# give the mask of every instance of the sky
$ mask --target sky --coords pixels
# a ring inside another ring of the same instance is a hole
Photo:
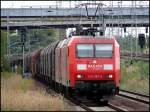
[[[1,8],[19,8],[32,7],[30,6],[35,7],[41,7],[45,8],[50,6],[55,7],[57,4],[57,6],[66,7],[75,7],[75,5],[82,3],[88,3],[86,2],[90,3],[89,2],[91,3],[92,1],[70,1],[72,2],[68,1],[60,1],[62,2],[54,1],[1,1]],[[93,1],[94,2],[99,3],[97,2],[101,2],[107,6],[110,6],[113,2],[113,5],[117,5],[116,6],[118,5],[118,1]],[[149,7],[149,1],[136,1],[136,4],[139,5],[148,5]],[[122,1],[122,5],[124,6],[128,5],[132,5],[132,2],[130,1]]]

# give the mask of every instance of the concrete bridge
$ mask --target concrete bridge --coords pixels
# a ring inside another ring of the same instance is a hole
[[[82,8],[70,8],[72,9],[66,8],[17,8],[2,8],[1,11],[1,27],[2,29],[6,29],[8,25],[11,29],[22,27],[24,26],[29,28],[44,27],[51,27],[64,28],[68,28],[73,27],[79,24],[81,24],[85,27],[87,27],[91,25],[91,21],[88,17],[87,19],[87,14],[91,17],[92,17],[94,27],[98,27],[103,25],[106,27],[114,26],[119,27],[130,27],[130,26],[147,27],[149,26],[149,7],[121,7],[123,8],[116,7],[109,9],[111,8],[105,7],[107,8],[102,8],[95,13],[97,9],[91,8],[89,8],[87,13],[86,9]]]

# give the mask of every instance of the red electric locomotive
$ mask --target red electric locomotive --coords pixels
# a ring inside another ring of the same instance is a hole
[[[76,37],[72,37],[72,38],[68,44],[69,54],[68,56],[69,76],[70,87],[76,90],[77,92],[82,93],[82,92],[86,94],[86,95],[90,97],[101,98],[104,96],[110,96],[114,94],[119,91],[120,75],[120,55],[119,46],[117,42],[114,37],[103,37],[105,36],[91,38],[93,37],[90,36],[74,36]],[[65,75],[62,76],[66,77]]]
[[[89,98],[101,99],[110,98],[106,96],[111,96],[119,92],[120,78],[120,50],[119,45],[115,38],[116,37],[106,36],[97,36],[96,37],[95,32],[85,33],[82,32],[82,34],[74,36],[72,36],[72,38],[65,39],[61,41],[52,43],[41,51],[36,52],[32,54],[32,60],[34,61],[32,65],[35,65],[35,61],[37,61],[36,63],[38,68],[33,70],[32,70],[36,76],[37,77],[44,80],[46,82],[53,88],[58,91],[70,94],[74,94],[76,95],[81,93],[83,95],[88,97]]]

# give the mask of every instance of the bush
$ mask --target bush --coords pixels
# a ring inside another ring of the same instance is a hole
[[[23,72],[23,68],[20,66],[18,66],[17,71],[18,74],[22,74]]]
[[[121,89],[130,90],[128,91],[138,92],[143,94],[147,94],[148,96],[149,92],[149,63],[141,61],[133,61],[133,64],[130,64],[130,61],[124,61],[121,65]]]
[[[11,70],[11,69],[8,58],[4,57],[1,57],[1,71],[6,71],[10,72]]]
[[[1,76],[6,77],[14,76],[15,74],[11,72],[3,71],[2,73],[1,71]]]
[[[1,53],[1,72],[4,71],[10,71],[11,70],[9,62],[7,55],[7,49],[8,51],[7,47],[8,49],[7,38],[7,32],[2,30],[1,31],[1,51],[0,49]]]

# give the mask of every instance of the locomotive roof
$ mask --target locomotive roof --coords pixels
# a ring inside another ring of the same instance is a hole
[[[115,37],[113,36],[74,36],[71,38],[77,38],[90,39],[113,39]]]

